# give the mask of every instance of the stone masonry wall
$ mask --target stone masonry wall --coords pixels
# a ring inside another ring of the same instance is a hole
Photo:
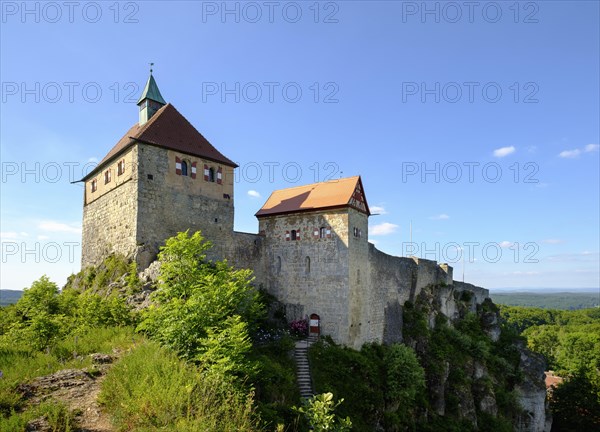
[[[109,166],[112,171],[111,182],[105,185],[103,173],[105,170],[99,172],[97,176],[88,180],[85,185],[82,232],[82,268],[92,265],[97,265],[110,253],[120,253],[126,256],[130,256],[136,248],[137,212],[137,184],[138,180],[135,168],[137,164],[137,149],[135,146],[121,158]],[[116,163],[121,160],[125,160],[125,171],[120,177],[117,173]],[[95,178],[99,187],[95,192],[91,192],[91,183]]]
[[[349,222],[348,226],[349,276],[349,336],[348,345],[357,349],[367,342],[382,339],[378,333],[374,333],[371,323],[370,296],[371,286],[368,273],[369,269],[368,217],[368,215],[351,208],[348,211]]]
[[[237,268],[249,269],[253,270],[255,279],[253,284],[260,289],[266,289],[265,258],[266,252],[264,246],[264,236],[254,234],[238,232],[234,232],[232,240],[224,252],[224,257],[228,260],[229,264]]]
[[[190,233],[201,230],[204,237],[212,242],[213,246],[208,252],[207,259],[220,259],[224,257],[224,252],[231,243],[233,234],[233,167],[223,167],[224,175],[223,184],[205,181],[203,174],[203,161],[192,157],[154,146],[142,145],[139,150],[138,212],[137,217],[137,261],[140,269],[147,267],[155,258],[160,246],[164,244],[165,239],[174,235],[178,232],[189,230]],[[191,161],[198,161],[197,177],[177,175],[175,169],[175,156]]]
[[[336,342],[349,344],[349,306],[348,209],[325,212],[303,213],[259,218],[259,229],[264,238],[266,289],[286,305],[287,319],[291,320],[304,318],[315,312],[321,317],[321,334],[330,335]],[[300,232],[300,240],[286,240],[286,232],[291,233],[292,229]],[[330,229],[330,234],[321,239],[319,233],[320,228]]]

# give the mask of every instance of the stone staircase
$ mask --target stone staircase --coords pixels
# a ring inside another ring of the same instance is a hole
[[[316,335],[310,335],[307,339],[296,342],[294,353],[297,369],[296,374],[301,398],[306,399],[313,397],[314,393],[308,358],[308,348],[319,339]]]

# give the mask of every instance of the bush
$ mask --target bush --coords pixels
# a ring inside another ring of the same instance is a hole
[[[300,337],[306,337],[308,334],[309,327],[308,325],[308,321],[305,319],[299,319],[301,320],[296,320],[291,322],[289,328],[290,326],[290,332],[293,336]]]
[[[245,358],[250,349],[249,328],[264,314],[264,306],[258,301],[259,293],[251,286],[252,274],[251,270],[235,270],[225,262],[205,262],[205,251],[211,244],[204,241],[199,231],[190,236],[186,231],[168,239],[158,255],[161,265],[158,290],[153,294],[154,305],[144,311],[142,321],[138,328],[163,345],[172,349],[186,360],[205,362],[205,367],[219,367],[222,373],[229,373],[242,379],[256,368]]]

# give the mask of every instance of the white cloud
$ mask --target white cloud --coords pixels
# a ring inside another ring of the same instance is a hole
[[[559,153],[559,157],[564,158],[574,158],[578,157],[581,153],[582,152],[578,149],[575,149],[571,150],[566,150]]]
[[[46,235],[38,235],[37,238],[39,240],[46,240],[50,239],[50,237]]]
[[[537,146],[533,145],[527,147],[527,152],[530,153],[536,153],[537,149]]]
[[[98,158],[94,157],[90,157],[87,162],[93,163],[97,163],[99,162]]]
[[[260,198],[261,196],[261,194],[257,191],[253,190],[250,190],[247,192],[248,196],[249,196],[253,198]]]
[[[447,214],[446,214],[443,213],[438,215],[429,217],[430,220],[446,220],[450,218]]]
[[[600,148],[600,145],[596,144],[587,144],[583,149],[579,149],[565,150],[559,153],[559,157],[564,158],[576,158],[582,154],[583,153],[597,152]]]
[[[81,228],[64,223],[55,221],[43,221],[38,224],[38,228],[43,231],[52,232],[61,232],[77,234],[81,234]]]
[[[564,240],[552,238],[548,239],[546,239],[542,240],[543,243],[550,244],[560,244],[564,243]]]
[[[372,206],[371,205],[370,210],[373,215],[382,215],[387,214],[387,212],[383,206]]]
[[[499,246],[502,248],[507,248],[511,247],[514,243],[514,242],[507,241],[503,241],[499,243]]]
[[[499,148],[493,151],[493,156],[499,158],[501,158],[509,155],[515,152],[516,148],[513,146],[509,146],[505,147]]]
[[[390,223],[384,222],[385,223],[378,224],[373,226],[369,228],[369,233],[372,235],[389,235],[395,233],[398,227],[398,225]]]
[[[0,232],[0,238],[3,239],[14,239],[19,238],[19,233],[15,232]]]

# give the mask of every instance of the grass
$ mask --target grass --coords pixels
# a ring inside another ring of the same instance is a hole
[[[104,353],[112,353],[113,348],[124,350],[143,340],[139,335],[135,335],[132,328],[126,327],[111,327],[94,329],[58,342],[57,344],[43,352],[35,351],[27,346],[0,346],[0,369],[4,377],[0,380],[0,419],[3,423],[9,421],[15,424],[25,420],[29,421],[32,417],[30,412],[22,412],[25,402],[16,390],[18,385],[29,381],[36,377],[52,374],[59,370],[73,368],[82,368],[91,366],[91,361],[88,354],[99,352]]]
[[[23,413],[11,412],[11,415],[4,417],[0,417],[0,432],[13,432],[26,430],[27,423],[37,418],[44,417],[53,432],[69,432],[74,431],[75,417],[63,403],[59,403],[55,402],[46,402],[39,405],[34,408]]]
[[[117,430],[121,431],[196,430],[221,432],[232,431],[256,431],[257,420],[254,415],[252,405],[252,395],[240,394],[224,377],[207,374],[201,374],[196,367],[181,360],[173,353],[153,342],[146,342],[128,354],[112,367],[103,383],[99,399],[113,418]]]

